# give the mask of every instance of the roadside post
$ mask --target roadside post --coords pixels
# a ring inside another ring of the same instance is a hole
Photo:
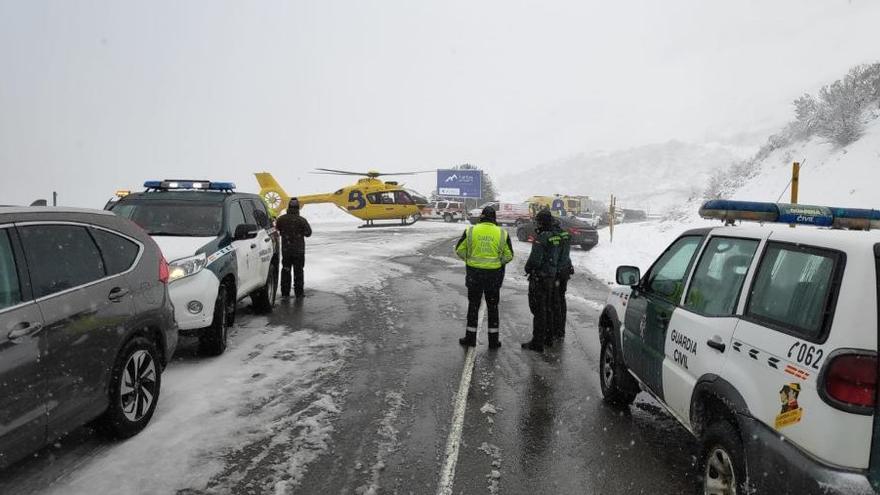
[[[793,162],[792,167],[791,194],[791,204],[798,204],[799,179],[799,175],[801,164],[798,162]],[[795,224],[790,224],[790,228],[795,228]]]
[[[613,237],[615,216],[616,204],[616,200],[615,195],[611,194],[609,210],[609,229],[610,243],[613,243]]]

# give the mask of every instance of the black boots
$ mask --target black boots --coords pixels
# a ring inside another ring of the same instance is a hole
[[[534,339],[530,341],[521,344],[522,349],[531,350],[538,352],[543,352],[544,348],[543,344],[540,340],[536,342]]]
[[[502,347],[499,338],[499,334],[496,330],[496,332],[492,332],[488,333],[488,340],[489,338],[488,347],[491,349],[496,349]]]
[[[462,346],[475,347],[477,343],[476,337],[477,333],[475,330],[467,329],[465,337],[459,339],[459,342]],[[490,349],[496,349],[501,347],[501,345],[498,332],[488,333],[488,345]]]
[[[463,346],[476,347],[476,334],[477,334],[476,330],[467,329],[465,337],[459,339],[459,343]]]

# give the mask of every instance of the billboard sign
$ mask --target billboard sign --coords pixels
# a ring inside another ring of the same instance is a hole
[[[437,190],[439,195],[466,198],[481,198],[481,192],[482,172],[479,170],[437,170]]]

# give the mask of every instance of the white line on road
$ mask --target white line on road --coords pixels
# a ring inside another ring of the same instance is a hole
[[[454,410],[452,424],[446,445],[444,462],[437,492],[438,495],[452,495],[455,474],[462,434],[463,426],[467,403],[467,398],[475,362],[475,347],[468,347],[459,387],[454,402]],[[485,328],[484,312],[480,310],[478,334],[479,336],[479,328]]]

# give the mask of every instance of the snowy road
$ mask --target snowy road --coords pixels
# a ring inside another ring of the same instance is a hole
[[[270,317],[255,316],[243,304],[226,354],[215,358],[199,358],[192,342],[185,342],[164,375],[159,407],[149,427],[139,435],[122,443],[106,442],[85,427],[0,475],[0,493],[90,494],[95,493],[409,493],[437,493],[466,354],[458,344],[466,306],[461,263],[452,258],[452,244],[463,227],[422,222],[412,227],[363,231],[346,226],[317,226],[307,259],[307,299],[281,304]],[[694,457],[697,447],[675,421],[642,396],[627,414],[602,405],[597,376],[598,343],[594,325],[608,288],[579,273],[570,288],[568,338],[542,356],[520,351],[518,343],[528,339],[531,327],[522,268],[529,246],[516,244],[517,256],[502,293],[502,349],[489,352],[481,332],[466,403],[451,493],[695,493]]]

